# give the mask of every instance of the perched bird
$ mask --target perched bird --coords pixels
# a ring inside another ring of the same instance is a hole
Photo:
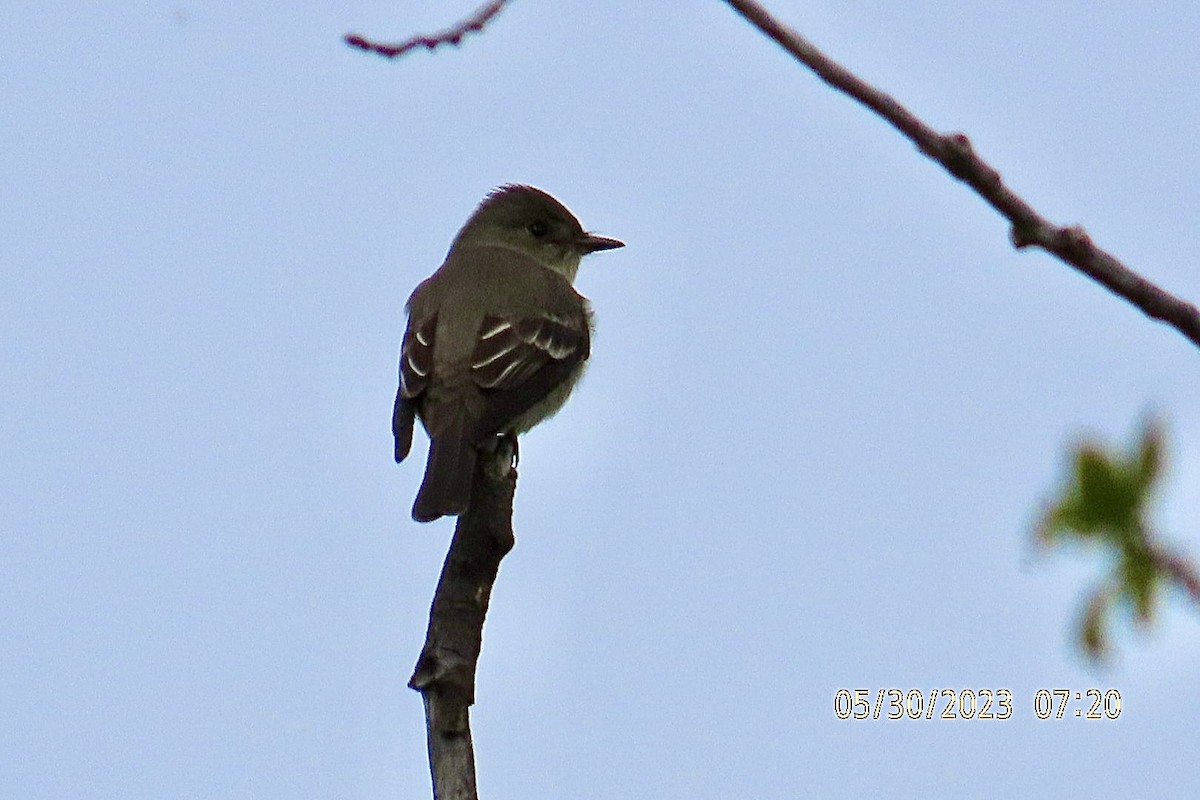
[[[591,313],[588,301],[572,287],[583,255],[624,246],[619,240],[590,234],[564,206],[544,191],[525,185],[506,185],[492,192],[459,230],[441,267],[417,287],[408,300],[408,324],[401,347],[400,384],[392,413],[396,460],[399,464],[410,452],[415,416],[420,418],[431,440],[425,473],[411,516],[419,522],[463,513],[469,505],[473,471],[480,447],[492,445],[498,435],[516,436],[554,414],[566,402],[590,353]]]

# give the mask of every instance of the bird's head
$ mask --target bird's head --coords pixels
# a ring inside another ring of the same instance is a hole
[[[582,257],[590,253],[624,246],[621,241],[586,232],[573,214],[549,194],[531,186],[510,184],[501,187],[489,194],[458,233],[452,248],[467,246],[500,246],[517,250],[531,257],[544,266],[562,274],[573,282]]]

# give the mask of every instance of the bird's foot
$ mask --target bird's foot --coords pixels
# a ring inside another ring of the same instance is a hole
[[[510,467],[514,469],[519,465],[519,446],[516,434],[510,432],[496,435],[487,440],[481,447],[481,451],[490,458],[507,461]]]

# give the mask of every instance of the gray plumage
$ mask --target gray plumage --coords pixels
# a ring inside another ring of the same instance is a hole
[[[469,506],[471,483],[478,450],[499,434],[520,434],[557,412],[568,398],[590,353],[591,313],[586,299],[571,286],[583,254],[623,246],[616,240],[587,234],[569,211],[548,194],[532,187],[509,185],[491,193],[457,234],[443,265],[415,289],[408,302],[409,322],[402,345],[399,387],[392,416],[396,462],[402,461],[410,451],[414,418],[420,418],[431,440],[425,475],[412,512],[418,522],[461,513]]]

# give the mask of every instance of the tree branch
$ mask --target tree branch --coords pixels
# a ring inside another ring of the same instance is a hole
[[[451,27],[434,34],[416,35],[400,43],[390,44],[376,42],[358,34],[348,34],[344,36],[345,44],[390,58],[398,57],[417,47],[424,47],[431,50],[443,44],[459,45],[466,34],[481,31],[504,7],[509,0],[492,0],[482,6],[473,14]]]
[[[1017,249],[1035,245],[1052,254],[1136,306],[1147,315],[1170,325],[1200,347],[1200,313],[1195,306],[1174,296],[1133,271],[1108,252],[1096,246],[1081,226],[1060,227],[1050,222],[1004,184],[999,173],[975,153],[967,136],[961,133],[942,134],[929,127],[888,94],[867,83],[817,49],[813,44],[775,18],[754,0],[725,0],[734,10],[814,72],[826,83],[866,105],[918,146],[920,150],[974,190],[1011,223],[1010,239]]]
[[[515,545],[511,519],[517,474],[512,465],[513,448],[503,440],[495,453],[481,453],[473,479],[471,502],[467,512],[459,517],[431,607],[427,638],[408,686],[422,694],[426,714],[428,750],[435,800],[477,800],[473,746],[469,722],[469,709],[475,698],[475,674],[482,643],[482,630],[500,561]]]
[[[1191,564],[1183,557],[1166,551],[1159,546],[1151,546],[1149,555],[1157,569],[1174,580],[1178,586],[1185,590],[1194,604],[1200,607],[1200,577],[1194,570]]]

